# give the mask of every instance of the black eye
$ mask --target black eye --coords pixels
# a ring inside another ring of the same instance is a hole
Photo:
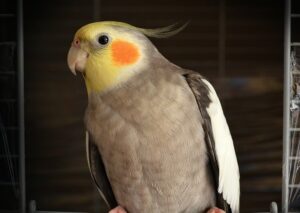
[[[99,44],[104,45],[108,43],[109,41],[109,40],[108,36],[104,35],[100,35],[102,36],[99,36],[98,41]]]

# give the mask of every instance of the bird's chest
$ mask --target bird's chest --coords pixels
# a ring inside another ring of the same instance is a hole
[[[193,190],[201,191],[198,180],[202,178],[203,185],[207,184],[207,178],[202,175],[207,170],[205,147],[200,115],[195,104],[190,105],[186,103],[194,103],[193,96],[180,87],[173,85],[164,88],[158,92],[156,87],[152,85],[147,86],[127,99],[112,101],[108,103],[100,102],[96,107],[86,109],[86,127],[93,137],[103,158],[104,164],[115,195],[119,204],[134,212],[175,212],[182,207],[182,203],[189,204],[183,200],[193,198],[186,198],[185,195],[192,195]]]
[[[172,144],[171,140],[178,136],[179,133],[184,131],[192,131],[196,129],[195,133],[199,133],[202,131],[201,122],[201,117],[193,96],[184,86],[174,83],[168,83],[164,82],[153,84],[155,83],[147,82],[140,87],[119,91],[108,97],[105,97],[97,100],[87,108],[85,118],[87,128],[94,138],[101,152],[109,152],[109,154],[117,153],[121,151],[127,153],[136,152],[145,154],[151,153],[155,150],[161,150],[170,148]],[[188,134],[187,132],[181,134]]]

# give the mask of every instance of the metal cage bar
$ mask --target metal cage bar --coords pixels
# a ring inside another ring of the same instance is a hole
[[[20,213],[26,213],[26,207],[25,174],[25,135],[24,112],[24,55],[23,32],[23,0],[18,0],[17,3],[17,39],[18,49],[17,60],[18,82],[18,115],[19,137],[19,172],[20,194]]]
[[[284,105],[283,118],[284,122],[283,123],[283,166],[282,197],[282,213],[288,213],[289,207],[288,196],[289,198],[289,164],[290,142],[290,66],[291,34],[291,0],[286,0],[285,4],[284,39]]]

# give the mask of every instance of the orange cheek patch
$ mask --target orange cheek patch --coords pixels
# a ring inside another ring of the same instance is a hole
[[[112,53],[112,58],[114,62],[118,65],[128,65],[132,64],[138,60],[139,54],[137,47],[133,44],[129,42],[120,40],[116,40],[118,41],[114,41],[111,45]]]

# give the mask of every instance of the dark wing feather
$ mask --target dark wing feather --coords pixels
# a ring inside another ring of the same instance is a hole
[[[89,168],[91,175],[100,194],[103,199],[109,208],[111,209],[117,206],[117,203],[112,190],[110,183],[108,179],[102,159],[96,145],[92,142],[88,132],[86,132],[86,147],[87,159]]]
[[[217,192],[218,185],[219,169],[218,163],[216,155],[215,144],[214,139],[212,134],[212,130],[210,117],[207,111],[207,109],[211,101],[209,97],[209,88],[202,81],[203,77],[198,73],[191,71],[189,71],[183,74],[194,95],[198,105],[201,114],[203,119],[203,127],[205,134],[205,140],[207,148],[208,155],[213,173],[217,198],[217,207],[224,209],[228,213],[232,212],[228,203],[224,199],[222,195]]]

